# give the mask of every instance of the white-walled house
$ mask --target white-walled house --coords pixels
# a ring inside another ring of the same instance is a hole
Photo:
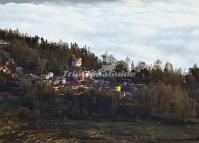
[[[82,58],[77,58],[79,59],[74,59],[72,62],[72,67],[81,67],[82,63]]]

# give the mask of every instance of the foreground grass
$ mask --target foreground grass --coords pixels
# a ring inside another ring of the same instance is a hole
[[[39,122],[38,126],[41,126],[41,129],[37,129],[33,130],[26,127],[26,125],[22,124],[18,121],[5,121],[0,123],[0,142],[15,142],[34,143],[38,142],[47,143],[73,143],[80,142],[84,143],[91,142],[109,143],[116,142],[114,143],[121,142],[133,142],[137,143],[146,142],[194,142],[194,143],[198,141],[199,133],[199,129],[195,126],[171,126],[147,121],[139,120],[129,122],[113,121],[115,122],[107,121],[84,121],[64,120],[66,121],[60,120],[53,120],[49,121],[45,120]]]

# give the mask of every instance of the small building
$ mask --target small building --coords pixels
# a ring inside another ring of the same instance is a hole
[[[54,73],[52,72],[50,72],[47,74],[50,79],[52,79],[54,77]]]
[[[64,86],[67,82],[66,83],[66,78],[62,78],[62,83]]]
[[[53,85],[57,85],[60,84],[60,80],[56,79],[57,80],[53,80]]]
[[[87,77],[91,76],[89,71],[85,71],[84,73],[84,77],[89,78]]]
[[[54,79],[52,83],[54,84],[52,85],[65,85],[67,82],[65,77],[56,77],[58,78]]]
[[[15,63],[14,58],[7,58],[6,65],[14,65]]]
[[[42,74],[41,77],[41,79],[45,80],[49,80],[49,75],[45,74]]]
[[[82,63],[82,58],[79,58],[72,60],[72,67],[81,67]]]

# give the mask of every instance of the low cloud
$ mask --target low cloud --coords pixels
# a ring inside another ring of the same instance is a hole
[[[85,1],[76,5],[69,4],[63,5],[58,5],[47,3],[42,3],[38,4],[28,3],[18,4],[14,3],[4,4],[0,4],[0,28],[10,28],[14,29],[19,28],[20,31],[34,35],[36,34],[47,38],[53,41],[59,41],[59,39],[70,42],[78,42],[82,47],[85,43],[92,48],[90,49],[99,56],[107,50],[115,55],[120,59],[125,58],[127,55],[136,61],[145,61],[149,64],[153,63],[156,59],[160,59],[164,61],[169,61],[178,67],[187,68],[191,66],[199,61],[198,40],[199,36],[198,32],[199,26],[199,13],[198,2],[194,0],[188,2],[184,0],[180,1],[176,0],[161,1],[151,0],[152,1],[144,0],[143,1],[137,0],[118,0],[118,1],[94,3],[90,3],[89,1]]]

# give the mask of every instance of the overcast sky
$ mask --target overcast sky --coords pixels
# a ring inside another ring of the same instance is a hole
[[[199,64],[199,0],[108,0],[60,0],[55,3],[50,0],[43,0],[42,2],[38,0],[0,0],[0,28],[10,28],[14,29],[18,28],[22,32],[42,36],[53,41],[58,41],[61,39],[67,42],[77,42],[82,46],[85,44],[91,47],[90,49],[99,56],[107,50],[108,52],[114,54],[117,58],[124,59],[127,55],[136,62],[139,61],[144,61],[149,64],[152,64],[156,59],[160,59],[163,61],[169,61],[178,67],[187,68],[191,66],[195,63]]]

